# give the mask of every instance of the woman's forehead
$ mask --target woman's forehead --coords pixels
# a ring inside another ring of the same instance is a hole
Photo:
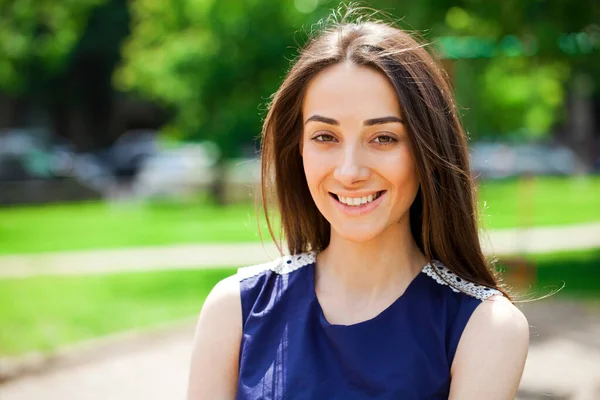
[[[393,86],[386,76],[373,68],[345,63],[332,66],[320,72],[309,83],[305,95],[303,105],[303,115],[305,120],[312,115],[320,115],[341,121],[348,118],[357,119],[362,119],[378,118],[384,116],[401,116],[400,106]]]

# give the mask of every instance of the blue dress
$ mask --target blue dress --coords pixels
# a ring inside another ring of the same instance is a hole
[[[285,256],[269,263],[238,269],[240,285],[243,321],[243,331],[240,350],[238,392],[236,398],[240,400],[323,399],[448,399],[451,379],[450,368],[462,333],[472,313],[482,300],[500,292],[460,279],[437,261],[427,264],[398,299],[373,319],[351,325],[333,325],[327,321],[316,296],[314,282],[316,257],[314,253],[304,253],[299,255]]]

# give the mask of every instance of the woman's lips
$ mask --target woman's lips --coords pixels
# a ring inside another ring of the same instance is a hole
[[[336,205],[337,208],[345,214],[351,216],[361,216],[366,214],[370,212],[376,208],[383,200],[388,191],[383,190],[376,199],[370,202],[364,204],[358,205],[354,205],[350,206],[338,200],[336,195],[330,192],[330,196],[332,200]]]

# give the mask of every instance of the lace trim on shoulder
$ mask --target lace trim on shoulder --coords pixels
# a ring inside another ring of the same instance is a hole
[[[461,278],[451,271],[442,263],[434,260],[423,268],[423,272],[440,284],[448,286],[455,292],[463,292],[480,300],[484,300],[496,294],[502,294],[500,291],[471,282]]]
[[[240,281],[253,277],[266,270],[270,270],[278,274],[287,274],[304,266],[314,263],[316,259],[316,253],[312,252],[308,252],[295,255],[287,255],[266,263],[238,268],[237,275]]]

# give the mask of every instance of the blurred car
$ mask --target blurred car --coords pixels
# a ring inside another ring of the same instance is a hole
[[[89,180],[82,180],[78,178],[77,173],[87,168],[78,168],[78,156],[75,152],[74,146],[64,139],[52,135],[50,131],[43,129],[21,128],[23,129],[8,129],[0,131],[0,204],[25,204],[98,199],[101,192],[89,184]]]
[[[74,177],[88,186],[103,193],[105,197],[110,196],[117,186],[121,186],[125,190],[132,187],[146,159],[155,156],[159,153],[158,144],[158,132],[150,130],[132,130],[126,132],[121,136],[111,146],[89,152],[77,153],[73,156],[73,166],[72,173]]]
[[[0,181],[21,181],[37,179],[46,179],[58,177],[57,172],[53,169],[54,151],[50,140],[52,136],[49,131],[39,128],[35,129],[31,128],[21,128],[19,129],[7,129],[0,131]]]
[[[155,154],[144,159],[139,172],[135,180],[135,192],[138,196],[146,198],[157,197],[172,197],[191,196],[209,187],[216,177],[214,167],[219,156],[216,146],[208,142],[202,143],[189,143],[173,148],[161,150]]]
[[[131,130],[126,132],[109,148],[108,160],[113,174],[119,182],[132,183],[143,166],[146,160],[159,155],[158,140],[158,132],[151,130]]]
[[[498,178],[527,174],[542,175],[567,175],[575,173],[581,168],[576,155],[571,149],[561,145],[527,144],[513,145],[502,143],[480,143],[472,144],[470,148],[472,170],[478,176]]]

